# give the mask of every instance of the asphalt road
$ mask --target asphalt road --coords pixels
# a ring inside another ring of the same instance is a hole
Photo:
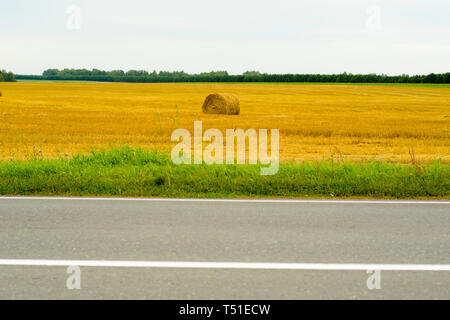
[[[348,264],[450,265],[450,202],[327,201],[323,202],[203,201],[135,200],[24,199],[0,198],[0,259],[66,260],[109,261],[235,262]],[[67,275],[65,266],[0,265],[0,299],[113,299],[122,298],[145,299],[404,299],[450,299],[450,271],[381,271],[381,289],[369,290],[366,283],[369,276],[365,270],[301,270],[251,269],[189,268],[81,267],[81,290],[68,290],[66,286]]]

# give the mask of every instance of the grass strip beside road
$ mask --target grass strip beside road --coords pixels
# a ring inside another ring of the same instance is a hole
[[[372,198],[379,199],[450,198],[450,166],[436,161],[432,164],[411,164],[407,165],[375,161],[367,162],[337,162],[332,160],[298,163],[281,163],[279,171],[275,176],[260,176],[260,165],[174,165],[168,154],[126,147],[75,155],[70,158],[48,159],[35,158],[26,160],[0,160],[0,195],[110,196],[135,197],[167,197],[238,198],[246,197],[265,198],[291,198],[295,197],[310,198]]]

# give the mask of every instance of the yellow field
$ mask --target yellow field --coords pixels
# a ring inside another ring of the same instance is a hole
[[[445,163],[450,163],[450,88],[400,87],[384,86],[248,84],[141,84],[119,83],[70,83],[20,82],[16,83],[0,83],[0,91],[4,94],[0,98],[0,158],[26,158],[41,150],[43,156],[54,157],[111,145],[123,144],[168,150],[174,145],[170,140],[170,133],[177,128],[185,128],[193,132],[193,120],[203,120],[203,129],[218,128],[224,132],[228,128],[267,128],[280,129],[280,156],[282,160],[307,160],[342,157],[351,161],[375,158],[382,160],[410,162],[410,150],[414,151],[416,159],[427,162],[440,156]],[[206,115],[201,112],[202,103],[207,95],[215,92],[228,92],[238,95],[241,101],[241,116]]]

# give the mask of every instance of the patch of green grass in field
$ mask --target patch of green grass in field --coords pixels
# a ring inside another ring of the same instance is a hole
[[[367,86],[386,86],[407,87],[412,87],[435,88],[450,88],[450,84],[443,84],[421,83],[356,83],[334,82],[238,82],[237,84],[258,84],[265,85],[263,84],[274,85],[344,85]]]
[[[105,81],[101,81],[81,80],[55,80],[27,79],[17,79],[16,82],[26,82],[31,83],[29,82],[46,83],[112,83],[110,82]]]
[[[450,198],[450,166],[442,164],[438,161],[429,165],[404,165],[380,162],[352,163],[339,163],[331,161],[280,164],[279,174],[271,176],[260,176],[260,165],[174,165],[167,154],[125,147],[104,151],[94,151],[86,155],[81,154],[67,159],[41,159],[0,161],[0,195],[31,195],[104,196],[193,197],[218,198],[245,197],[305,197],[380,198]]]
[[[167,83],[171,83],[175,84],[179,83],[183,84],[212,84],[216,83],[225,84],[238,84],[279,85],[346,85],[369,86],[386,86],[409,87],[439,88],[450,88],[450,84],[443,84],[421,83],[355,83],[333,82],[164,82]],[[112,83],[107,81],[75,80],[54,80],[20,79],[16,82],[28,82],[51,83],[89,83],[93,82],[98,83]],[[134,83],[132,82],[115,82],[118,83]],[[157,84],[159,83],[146,82],[149,84]]]

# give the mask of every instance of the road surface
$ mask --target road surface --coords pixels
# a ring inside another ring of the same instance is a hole
[[[252,201],[216,201],[206,200],[16,198],[0,197],[0,299],[278,299],[450,299],[450,201]],[[73,264],[74,259],[81,265],[81,290],[67,290],[67,266]],[[366,281],[372,274],[363,268],[382,269],[377,282],[382,288],[369,290]]]

